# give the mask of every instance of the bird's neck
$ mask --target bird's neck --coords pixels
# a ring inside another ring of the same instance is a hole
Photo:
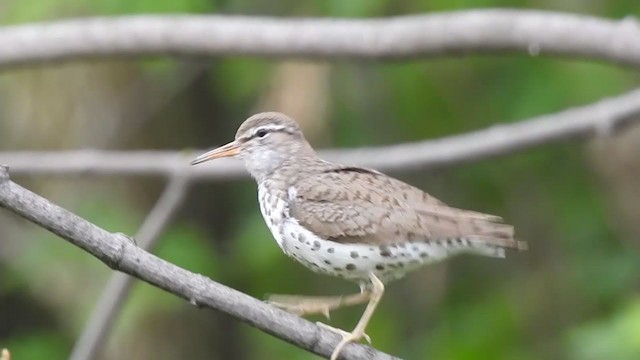
[[[252,174],[258,184],[262,183],[266,180],[271,180],[284,186],[287,187],[296,182],[300,178],[313,172],[320,167],[325,166],[326,162],[320,158],[314,153],[308,153],[306,154],[292,154],[270,172],[266,172],[258,174],[259,176]]]
[[[283,174],[288,174],[288,176],[293,176],[303,168],[304,164],[313,163],[317,157],[312,153],[308,154],[300,153],[280,153],[274,152],[270,154],[262,153],[262,156],[245,159],[245,166],[255,180],[259,184],[265,180],[274,176],[279,176]]]

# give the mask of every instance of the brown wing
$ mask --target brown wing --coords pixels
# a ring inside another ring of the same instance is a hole
[[[297,192],[295,198],[290,200],[291,211],[301,225],[329,240],[344,243],[363,242],[381,245],[401,242],[474,236],[499,246],[519,248],[521,244],[513,239],[513,227],[499,222],[499,217],[450,207],[419,189],[375,171],[353,167],[341,167],[314,174],[310,177],[300,179],[293,186]]]

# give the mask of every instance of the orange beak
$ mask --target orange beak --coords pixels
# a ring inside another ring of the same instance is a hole
[[[211,160],[224,157],[231,157],[237,155],[240,151],[240,146],[234,141],[229,143],[207,152],[195,158],[191,163],[191,165],[195,165]]]

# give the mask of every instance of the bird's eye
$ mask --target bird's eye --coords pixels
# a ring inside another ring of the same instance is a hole
[[[256,137],[257,136],[261,138],[263,138],[268,134],[267,130],[263,129],[259,129],[256,133]]]

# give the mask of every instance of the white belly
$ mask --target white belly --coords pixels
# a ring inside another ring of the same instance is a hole
[[[375,245],[353,244],[344,244],[322,239],[300,225],[289,213],[288,202],[281,197],[272,196],[267,193],[265,187],[261,184],[258,188],[258,193],[262,215],[275,240],[285,254],[295,259],[313,271],[343,278],[361,283],[368,282],[369,273],[373,273],[384,282],[400,278],[407,273],[425,264],[440,261],[451,255],[452,249],[432,243],[422,242],[412,242],[382,247]]]

